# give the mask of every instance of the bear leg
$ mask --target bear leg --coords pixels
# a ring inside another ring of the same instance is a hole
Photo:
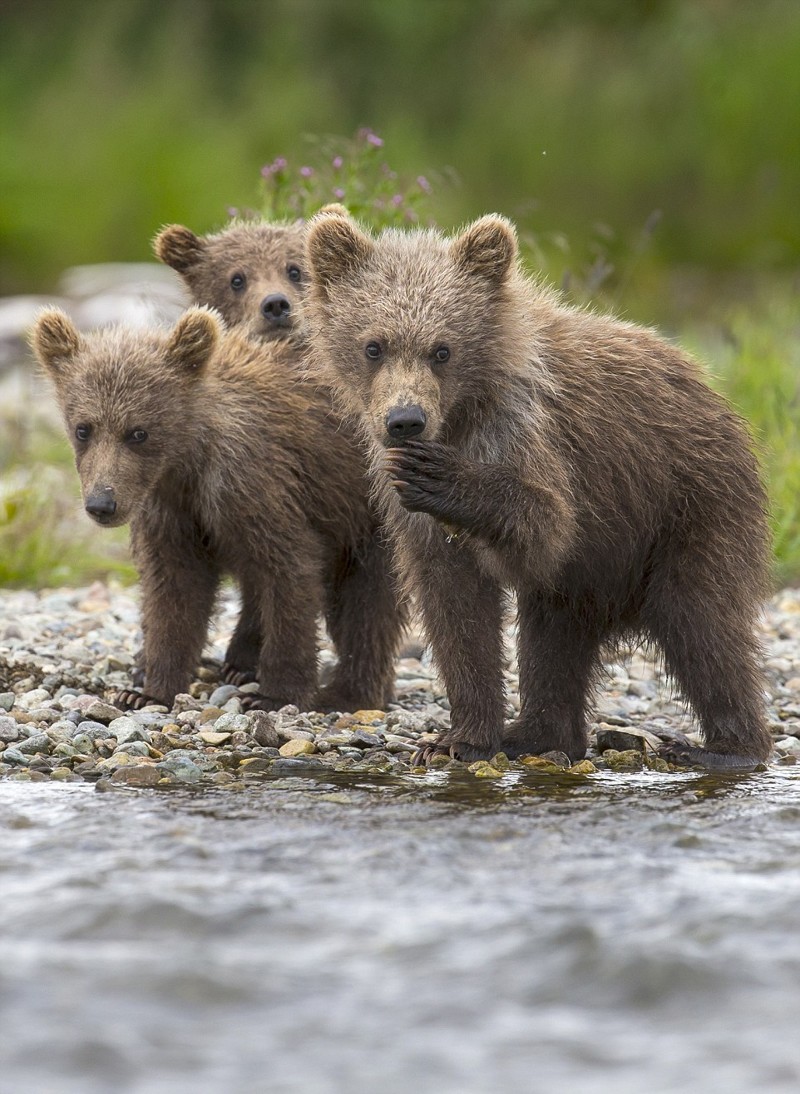
[[[578,617],[562,605],[541,596],[520,594],[518,649],[521,707],[519,716],[510,726],[504,739],[504,751],[513,758],[526,754],[538,755],[552,751],[564,752],[573,762],[584,757],[587,748],[586,703],[599,663],[600,640],[587,619]]]
[[[701,564],[702,555],[667,563],[653,576],[643,611],[646,628],[662,649],[666,671],[675,680],[684,698],[690,703],[700,723],[705,739],[705,749],[691,748],[668,741],[659,752],[668,762],[700,766],[716,772],[750,770],[769,759],[774,745],[766,723],[762,676],[758,666],[759,647],[755,632],[756,616],[755,599],[746,594],[748,574],[741,575],[738,589],[735,580],[726,581],[717,574],[706,574]]]
[[[384,709],[394,695],[394,659],[401,634],[407,621],[408,609],[405,600],[399,595],[391,568],[388,549],[377,532],[355,558],[350,558],[337,574],[327,591],[326,616],[327,627],[339,658],[330,682],[319,690],[315,707],[320,710],[352,711],[362,709]]]

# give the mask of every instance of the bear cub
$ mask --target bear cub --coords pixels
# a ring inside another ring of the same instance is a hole
[[[565,305],[554,291],[528,280],[519,264],[515,229],[501,216],[482,217],[453,239],[430,230],[386,231],[374,239],[346,217],[328,216],[311,222],[307,242],[310,289],[306,304],[314,367],[329,380],[372,444],[374,474],[401,569],[418,606],[451,703],[451,727],[421,759],[442,751],[470,761],[504,750],[511,755],[559,750],[575,760],[585,754],[587,704],[601,668],[602,646],[629,638],[653,644],[699,720],[707,748],[693,748],[685,738],[662,749],[667,760],[723,770],[750,769],[771,755],[755,627],[767,580],[768,536],[764,492],[746,428],[685,355],[649,330]],[[501,625],[506,589],[517,593],[521,712],[505,733]]]
[[[228,327],[237,327],[249,337],[264,341],[285,341],[296,349],[299,357],[305,331],[303,319],[303,300],[307,285],[304,250],[307,222],[301,220],[281,222],[241,220],[216,233],[200,237],[182,225],[167,225],[155,238],[153,246],[156,256],[180,275],[195,304],[210,306],[220,313]],[[333,203],[322,208],[319,213],[347,213],[343,206]]]
[[[31,334],[34,351],[53,382],[74,451],[87,513],[100,525],[130,524],[132,552],[141,578],[144,649],[144,688],[120,695],[120,704],[137,708],[153,700],[171,706],[176,694],[186,690],[202,649],[221,577],[233,574],[251,611],[243,612],[225,657],[231,670],[256,676],[260,691],[247,705],[271,710],[291,702],[301,708],[344,710],[384,706],[393,688],[393,657],[402,621],[379,528],[369,505],[363,458],[324,398],[297,382],[277,347],[260,344],[226,329],[212,310],[189,308],[170,332],[112,329],[82,336],[63,312],[53,309],[41,313]],[[332,678],[324,690],[317,687],[317,616],[324,615],[339,658]]]

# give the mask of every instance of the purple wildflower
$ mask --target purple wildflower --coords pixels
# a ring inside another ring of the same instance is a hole
[[[343,160],[342,156],[336,155],[332,161],[332,165],[335,170],[339,170],[343,165]]]
[[[338,199],[344,199],[345,195],[345,191],[341,187],[333,188],[333,195]]]
[[[383,147],[384,142],[371,128],[365,127],[358,131],[358,136],[367,143],[375,147]]]
[[[417,183],[422,190],[426,193],[430,193],[432,188],[429,182],[425,176],[421,175],[417,177]]]
[[[302,177],[306,178],[310,178],[314,173],[313,168],[309,166],[302,166],[299,172]]]
[[[272,173],[276,173],[286,168],[287,166],[287,161],[284,157],[280,156],[273,161],[271,167]]]
[[[403,202],[403,195],[398,193],[391,197],[391,202],[395,207],[399,207]]]
[[[226,209],[228,217],[234,218],[239,215],[239,210],[235,207],[230,206]]]

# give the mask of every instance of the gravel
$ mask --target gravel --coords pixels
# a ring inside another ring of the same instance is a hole
[[[403,775],[420,771],[409,767],[414,752],[450,722],[448,703],[418,635],[410,637],[397,664],[397,700],[389,709],[327,714],[301,711],[290,705],[277,712],[241,713],[240,689],[220,683],[219,672],[225,646],[235,623],[238,603],[234,593],[225,593],[210,631],[206,654],[188,694],[178,696],[171,712],[160,706],[126,713],[113,706],[114,692],[131,685],[129,672],[139,640],[137,590],[97,584],[87,588],[42,592],[0,590],[0,726],[0,777],[17,780],[96,781],[98,788],[234,787],[270,776],[315,774],[325,770]],[[680,731],[693,739],[696,726],[650,662],[635,650],[623,660],[610,662],[598,694],[587,759],[573,766],[558,752],[510,763],[503,754],[468,767],[476,778],[501,778],[510,770],[582,777],[604,768],[626,771],[670,768],[653,754],[659,736]],[[775,740],[774,763],[792,765],[800,760],[800,590],[784,590],[769,601],[762,623],[770,723]],[[507,673],[509,718],[519,709],[518,679],[511,656]],[[323,674],[335,658],[323,638],[320,657]],[[464,768],[459,762],[437,756],[433,769]],[[509,654],[514,649],[514,627],[508,626]]]

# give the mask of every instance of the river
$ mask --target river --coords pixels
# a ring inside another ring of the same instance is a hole
[[[339,1094],[561,1094],[792,1091],[800,1090],[800,767],[786,767],[744,777],[603,773],[586,779],[508,774],[500,782],[456,774],[272,779],[238,790],[99,793],[91,786],[0,782],[0,1018],[3,1094]]]

